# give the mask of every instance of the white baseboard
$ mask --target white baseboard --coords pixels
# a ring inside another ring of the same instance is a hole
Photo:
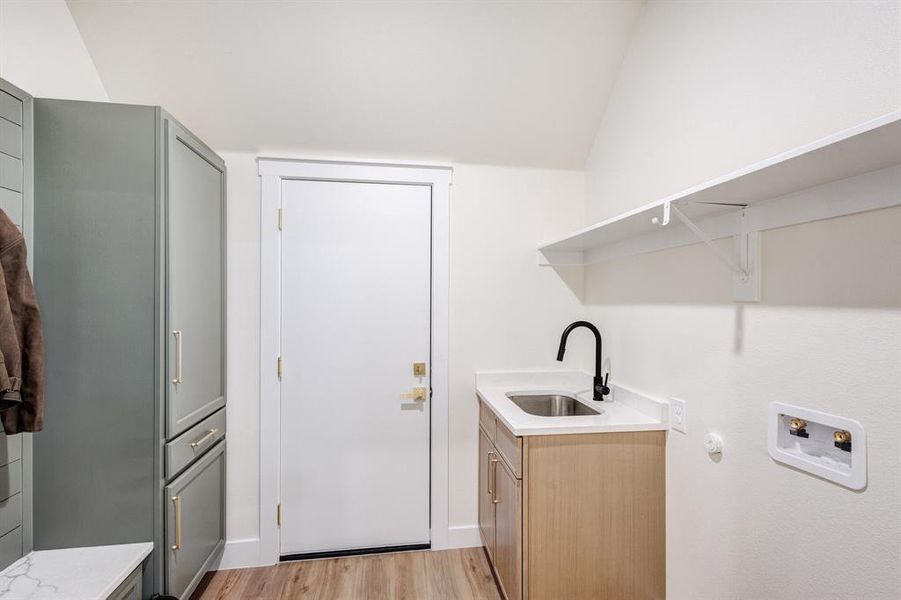
[[[469,525],[465,526],[450,526],[448,529],[448,548],[459,548],[478,547],[482,545],[482,541],[480,535],[478,525]]]
[[[247,538],[245,539],[230,540],[226,542],[223,554],[217,570],[264,566],[260,560],[260,538]]]

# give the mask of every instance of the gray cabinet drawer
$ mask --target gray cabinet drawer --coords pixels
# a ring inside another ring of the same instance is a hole
[[[8,436],[4,433],[0,433],[0,465],[4,465],[19,460],[22,456],[22,435],[16,435]]]
[[[21,491],[22,479],[22,461],[18,460],[9,464],[0,467],[0,500],[4,500]]]
[[[142,600],[142,587],[143,569],[139,565],[117,589],[108,596],[107,600]]]
[[[224,437],[226,432],[226,409],[220,409],[181,435],[176,439],[166,444],[166,479],[173,477],[198,457],[202,455]]]
[[[23,169],[22,160],[5,154],[0,153],[0,187],[4,187],[11,190],[21,192],[23,188]]]
[[[22,524],[22,494],[18,493],[8,498],[0,503],[0,535],[4,535],[18,527]]]
[[[0,117],[15,123],[21,125],[23,120],[23,105],[21,100],[1,90],[0,91]]]
[[[22,224],[23,208],[24,210],[22,194],[23,193],[0,187],[0,207],[9,217],[13,222],[21,228]]]
[[[17,560],[22,556],[22,546],[23,542],[22,535],[22,528],[18,527],[12,531],[0,537],[0,570],[4,569]]]
[[[221,555],[224,546],[225,528],[225,441],[221,441],[165,488],[166,524],[165,546],[166,558],[165,593],[181,598],[187,598],[207,571]]]
[[[11,156],[21,159],[23,154],[23,136],[21,126],[4,119],[0,119],[0,151]]]

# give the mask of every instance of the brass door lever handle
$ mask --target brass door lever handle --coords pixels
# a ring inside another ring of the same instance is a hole
[[[405,399],[411,399],[418,402],[426,400],[427,391],[425,387],[414,387],[411,392],[406,392],[401,394],[401,397]]]

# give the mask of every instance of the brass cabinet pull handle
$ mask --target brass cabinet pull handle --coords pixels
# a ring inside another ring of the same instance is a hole
[[[492,503],[497,504],[500,502],[497,496],[496,484],[497,480],[497,465],[499,461],[496,457],[492,459],[493,483],[492,488],[493,498]]]
[[[492,497],[494,493],[491,474],[491,466],[494,459],[493,458],[494,452],[489,451],[487,454],[488,463],[488,467],[486,475],[487,477],[487,494]]]
[[[171,546],[171,550],[176,551],[181,549],[182,541],[182,522],[181,499],[180,495],[171,497],[171,499],[174,503],[175,507],[175,515],[176,539],[175,544]]]
[[[207,431],[207,433],[202,436],[189,444],[191,448],[196,450],[199,446],[203,445],[215,436],[219,432],[218,428],[214,428]]]
[[[175,368],[176,372],[175,376],[172,380],[173,384],[182,384],[182,370],[183,366],[182,361],[182,330],[173,330],[172,333],[175,337]]]

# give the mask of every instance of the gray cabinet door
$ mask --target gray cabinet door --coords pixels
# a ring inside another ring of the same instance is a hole
[[[0,208],[23,231],[28,251],[28,267],[33,275],[33,188],[34,180],[33,99],[29,94],[8,82],[0,78]],[[26,433],[8,436],[0,432],[0,570],[31,551],[33,544],[32,493],[32,435]]]
[[[198,582],[218,558],[224,546],[225,530],[224,498],[225,490],[225,444],[224,440],[165,488],[166,514],[166,535],[165,550],[167,554],[165,593],[181,598],[187,598]]]
[[[224,405],[224,272],[224,206],[225,172],[222,161],[194,137],[171,120],[167,120],[167,236],[168,351],[167,438],[171,439]]]
[[[111,593],[107,600],[142,600],[143,596],[143,570],[142,566],[138,566],[119,587]]]

